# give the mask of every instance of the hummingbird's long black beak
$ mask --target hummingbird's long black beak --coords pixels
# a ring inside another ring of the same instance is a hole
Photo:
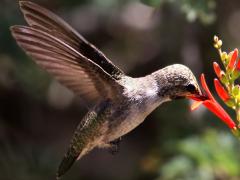
[[[200,90],[202,89],[198,86],[194,86],[196,87],[191,89],[193,90],[188,92],[191,92],[185,96],[187,97],[185,98],[191,99],[197,101],[203,101],[209,99],[207,95],[204,93],[202,92],[205,92]]]
[[[200,87],[197,85],[194,86],[193,84],[192,86],[189,86],[192,88],[187,87],[188,91],[189,89],[190,94],[186,95],[186,99],[187,98],[197,101],[203,101],[209,99],[208,95],[207,97],[207,94],[204,93],[204,91],[202,91]]]
[[[196,91],[186,94],[177,96],[173,96],[170,98],[175,100],[178,99],[183,99],[185,98],[197,101],[203,101],[209,99],[207,95],[206,94],[202,94],[202,92],[200,91]]]

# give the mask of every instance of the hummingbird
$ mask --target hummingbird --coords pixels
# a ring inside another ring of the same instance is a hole
[[[115,65],[99,50],[94,45],[90,43],[67,23],[52,12],[30,1],[19,1],[20,7],[28,26],[15,25],[10,28],[11,32],[17,43],[36,63],[81,98],[92,105],[87,113],[80,122],[75,131],[65,155],[58,168],[57,173],[57,179],[64,175],[76,161],[96,147],[101,148],[108,148],[117,150],[121,137],[133,130],[155,109],[163,103],[180,98],[200,98],[202,94],[196,79],[190,69],[184,65],[178,64],[170,65],[143,77],[134,78],[127,75]]]

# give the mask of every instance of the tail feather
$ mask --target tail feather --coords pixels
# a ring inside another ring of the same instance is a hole
[[[108,115],[109,111],[108,101],[104,101],[99,104],[99,105],[95,107],[95,109],[89,111],[80,123],[75,131],[71,141],[70,146],[61,163],[58,169],[57,174],[57,179],[58,179],[68,171],[74,163],[77,160],[90,151],[95,147],[98,146],[98,141],[100,140],[101,134],[101,129],[106,119],[106,115]]]
[[[78,157],[78,155],[73,155],[72,153],[68,152],[64,157],[60,164],[56,175],[57,179],[58,179],[68,171],[77,159]]]

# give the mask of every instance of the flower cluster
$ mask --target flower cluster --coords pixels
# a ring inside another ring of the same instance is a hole
[[[236,136],[240,138],[240,88],[239,84],[236,84],[236,80],[240,77],[240,58],[238,58],[238,48],[229,53],[223,52],[221,48],[222,46],[222,42],[216,35],[214,38],[214,46],[218,51],[223,65],[222,69],[217,62],[213,62],[213,68],[217,77],[214,79],[214,83],[215,89],[217,93],[224,103],[229,107],[236,111],[237,122],[233,121],[229,115],[225,111],[218,103],[214,98],[211,93],[206,83],[205,78],[203,74],[201,76],[201,83],[204,90],[206,94],[207,99],[193,99],[197,101],[192,105],[192,110],[195,110],[201,103],[206,107],[223,121],[232,131]]]
[[[202,104],[206,107],[224,122],[227,124],[230,129],[236,129],[236,124],[215,99],[209,89],[206,82],[204,74],[202,74],[201,77],[201,84],[203,88],[204,92],[205,94],[206,92],[206,98],[204,99],[196,99],[195,97],[196,102],[191,106],[191,110],[195,110]]]

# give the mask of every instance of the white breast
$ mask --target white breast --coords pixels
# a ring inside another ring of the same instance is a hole
[[[120,129],[122,129],[121,134],[121,136],[128,133],[129,132],[135,128],[142,123],[149,114],[161,104],[167,100],[162,101],[158,101],[154,100],[152,102],[150,98],[147,102],[141,102],[145,105],[140,106],[142,105],[139,106],[139,104],[132,105],[131,109],[130,109],[128,117],[124,120],[122,122],[120,126]],[[121,127],[125,127],[123,128],[122,128]]]
[[[133,102],[126,111],[128,112],[124,119],[122,119],[118,122],[117,126],[115,126],[113,131],[110,132],[112,133],[108,135],[108,141],[112,141],[126,134],[131,131],[143,122],[146,117],[156,108],[161,104],[164,102],[170,100],[168,99],[160,99],[156,93],[152,91],[146,91],[146,94],[150,95],[148,96],[144,96],[144,99],[142,95],[136,96],[134,96],[135,99],[131,102]]]

